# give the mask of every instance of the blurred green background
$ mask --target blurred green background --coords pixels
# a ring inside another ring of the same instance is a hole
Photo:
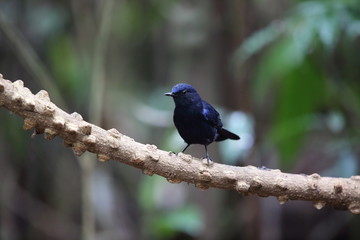
[[[70,113],[78,112],[88,121],[99,125],[106,129],[114,128],[140,142],[154,144],[167,151],[180,151],[185,145],[177,133],[172,122],[173,101],[163,96],[175,83],[186,82],[197,88],[203,98],[215,106],[221,113],[224,126],[241,136],[241,141],[228,141],[210,145],[210,153],[216,162],[242,166],[247,165],[264,166],[294,173],[312,174],[316,172],[324,176],[347,177],[359,174],[360,108],[360,5],[358,0],[334,0],[312,1],[288,0],[213,0],[128,0],[97,0],[0,0],[0,72],[9,80],[22,79],[33,93],[46,88],[53,102]],[[185,183],[171,184],[161,177],[144,175],[138,170],[116,162],[100,163],[89,153],[77,159],[58,137],[50,142],[39,136],[31,138],[32,131],[22,131],[22,119],[0,108],[0,239],[8,239],[262,239],[360,239],[360,217],[326,207],[319,212],[308,202],[292,201],[282,205],[274,198],[244,197],[234,192],[214,189],[203,191]],[[201,158],[205,154],[202,146],[192,146],[188,153]]]

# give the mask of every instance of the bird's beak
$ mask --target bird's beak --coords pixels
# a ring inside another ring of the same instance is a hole
[[[168,96],[173,96],[175,95],[171,92],[167,92],[169,93],[166,93],[163,95]]]

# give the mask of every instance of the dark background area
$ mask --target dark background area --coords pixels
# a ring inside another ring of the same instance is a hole
[[[176,83],[185,82],[194,86],[204,99],[216,107],[221,114],[224,126],[241,136],[241,141],[228,141],[210,145],[209,149],[214,161],[237,166],[247,165],[264,166],[298,174],[318,173],[323,176],[346,177],[359,174],[360,66],[360,3],[355,0],[330,0],[316,1],[282,0],[267,1],[263,0],[197,0],[134,0],[126,1],[62,0],[0,0],[0,74],[13,81],[21,78],[34,94],[42,89],[47,90],[53,102],[68,112],[78,112],[88,121],[106,129],[115,128],[139,142],[153,144],[164,150],[179,152],[185,145],[172,124],[173,100],[162,95]],[[327,206],[318,211],[309,202],[291,201],[282,206],[274,197],[242,196],[235,192],[213,189],[203,191],[185,183],[171,184],[161,177],[144,175],[138,170],[116,162],[99,163],[89,152],[78,158],[57,138],[49,142],[40,135],[31,139],[32,132],[22,130],[22,119],[1,108],[0,113],[0,239],[257,239],[360,239],[360,218],[346,211],[339,211]],[[205,154],[202,146],[191,146],[187,152],[201,158]]]

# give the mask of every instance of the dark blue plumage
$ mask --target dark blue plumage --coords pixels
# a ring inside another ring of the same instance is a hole
[[[173,117],[174,123],[180,135],[187,144],[182,153],[192,144],[200,144],[205,146],[206,154],[205,158],[210,162],[210,158],[207,151],[207,146],[215,141],[222,141],[228,139],[238,140],[240,137],[223,128],[219,113],[209,104],[203,100],[197,92],[191,85],[181,83],[176,85],[172,88],[172,92],[164,94],[173,97],[175,104],[175,108]]]

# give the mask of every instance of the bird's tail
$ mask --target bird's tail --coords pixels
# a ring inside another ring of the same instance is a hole
[[[241,138],[237,135],[223,128],[218,129],[218,131],[219,134],[215,140],[216,141],[222,141],[227,139],[238,140]]]

